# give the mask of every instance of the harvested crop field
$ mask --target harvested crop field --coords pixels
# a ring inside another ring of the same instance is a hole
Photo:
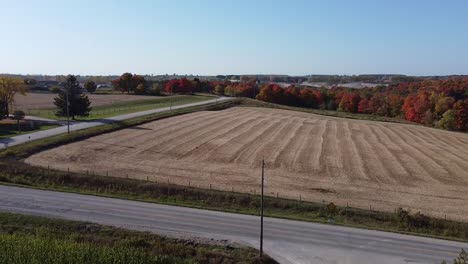
[[[216,189],[258,193],[259,188],[262,156],[266,162],[266,173],[265,190],[268,195],[321,202],[330,201],[343,205],[389,211],[402,207],[436,216],[468,221],[468,134],[456,133],[412,125],[335,118],[285,110],[262,108],[237,107],[221,111],[198,112],[161,120],[95,137],[42,152],[29,157],[25,162],[35,165],[82,172],[93,171],[97,174],[153,180],[165,182],[209,188],[210,184]]]
[[[25,95],[15,95],[15,108],[20,109],[25,111],[37,109],[46,109],[55,108],[54,102],[54,98],[58,94],[48,93],[28,93]],[[110,105],[119,102],[124,102],[140,100],[151,99],[157,98],[153,96],[127,95],[129,94],[111,94],[107,95],[99,94],[88,94],[88,96],[91,101],[93,106]]]

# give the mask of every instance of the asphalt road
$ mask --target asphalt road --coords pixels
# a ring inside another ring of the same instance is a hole
[[[122,115],[108,118],[89,121],[75,122],[70,126],[70,130],[73,131],[89,128],[133,118],[147,115],[157,113],[169,111],[172,109],[178,109],[195,106],[213,103],[232,99],[228,97],[219,97],[218,99],[214,99],[205,101],[187,104],[173,106],[172,108],[168,107],[148,110],[139,112]],[[13,137],[4,139],[0,139],[0,149],[24,143],[30,141],[40,139],[65,133],[67,133],[67,126],[63,126],[55,128],[27,134],[20,135]]]
[[[259,225],[259,217],[162,205],[132,201],[74,194],[5,186],[0,186],[0,211],[4,211],[92,222],[180,237],[193,237],[223,239],[258,247]],[[284,220],[280,219],[265,218],[265,251],[281,263],[356,263],[360,264],[413,263],[441,263],[442,259],[450,261],[460,252],[461,248],[468,249],[468,244],[457,242],[410,236],[406,235],[327,225]]]

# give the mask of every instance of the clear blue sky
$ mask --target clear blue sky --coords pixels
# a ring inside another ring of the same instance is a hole
[[[299,0],[190,0],[146,1],[141,0],[123,1],[117,0],[47,1],[0,0],[0,73],[57,74],[120,74],[127,71],[143,74],[197,74],[204,75],[227,74],[339,74],[398,73],[412,75],[431,75],[468,74],[468,0],[431,1],[427,0],[371,0],[367,1]]]

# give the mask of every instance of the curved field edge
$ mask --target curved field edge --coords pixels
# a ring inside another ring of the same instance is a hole
[[[62,263],[85,263],[90,261],[102,263],[218,263],[260,263],[259,255],[257,251],[251,248],[235,246],[219,242],[207,244],[203,241],[168,238],[147,232],[133,231],[115,227],[91,223],[8,213],[0,213],[0,252],[0,263],[28,263],[35,262],[50,263],[58,261]],[[276,263],[266,256],[262,263]]]
[[[250,214],[258,214],[259,196],[230,192],[210,191],[173,185],[158,184],[141,181],[77,174],[67,174],[57,171],[49,175],[44,173],[44,169],[30,166],[17,160],[38,152],[71,142],[168,117],[198,111],[225,109],[234,106],[244,105],[251,106],[252,100],[236,99],[231,101],[177,110],[170,113],[166,112],[132,119],[122,122],[73,132],[69,135],[61,135],[16,146],[0,152],[2,167],[0,181],[6,184],[16,184],[29,187],[41,188],[137,200],[216,210]],[[395,214],[368,210],[339,207],[339,214],[335,217],[336,224],[395,232],[399,232],[466,241],[468,240],[468,223],[431,218],[421,226],[414,217],[401,219],[399,214]],[[323,204],[283,199],[275,199],[270,197],[266,212],[268,216],[315,222],[327,222],[327,213]],[[192,195],[187,195],[187,190],[192,190]],[[110,188],[105,186],[114,186]]]

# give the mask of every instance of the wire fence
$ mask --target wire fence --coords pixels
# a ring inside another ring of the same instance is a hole
[[[369,202],[367,209],[362,203],[355,203],[341,199],[337,202],[330,199],[322,199],[318,202],[311,199],[307,196],[299,193],[294,196],[287,194],[282,195],[280,191],[273,191],[265,187],[265,198],[276,200],[279,202],[294,202],[299,206],[303,205],[305,208],[314,207],[324,212],[331,211],[328,207],[332,205],[337,207],[345,223],[346,223],[349,216],[357,210],[362,214],[366,214],[371,218],[392,217],[398,213],[399,208],[394,208],[393,212],[387,207],[381,207]],[[88,169],[88,170],[79,172],[94,177],[101,176],[121,178],[132,180],[137,180],[149,182],[153,184],[160,185],[165,187],[170,186],[181,188],[196,188],[200,192],[213,192],[230,193],[250,196],[256,198],[260,198],[260,187],[250,189],[227,184],[220,184],[208,183],[198,180],[188,180],[184,181],[178,180],[174,180],[168,177],[151,175],[139,176],[133,176],[127,172],[112,173],[116,170],[110,170]],[[451,219],[444,213],[436,216],[440,219],[453,221],[456,219]],[[405,210],[418,213],[418,210],[412,211],[410,207],[405,207]],[[66,171],[69,175],[71,172],[68,166]],[[51,169],[49,164],[47,171],[49,172]],[[381,214],[387,212],[387,216]]]

